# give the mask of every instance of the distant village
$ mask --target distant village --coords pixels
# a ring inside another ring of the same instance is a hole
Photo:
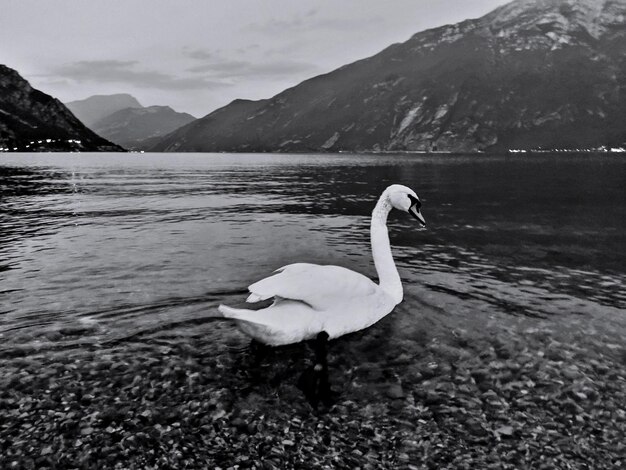
[[[558,149],[533,149],[529,150],[525,149],[509,149],[508,152],[511,153],[626,153],[626,148],[622,147],[614,147],[600,146],[602,147],[594,148]]]
[[[65,142],[79,145],[83,142],[81,140],[69,139],[40,139],[42,140],[30,141],[27,145],[20,147],[0,147],[0,152],[24,152],[35,151],[42,146],[44,146],[47,144],[55,144]]]

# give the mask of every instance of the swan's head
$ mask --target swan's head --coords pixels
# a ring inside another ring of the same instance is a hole
[[[391,205],[396,209],[411,214],[424,228],[426,224],[425,220],[420,211],[421,205],[421,201],[415,192],[406,186],[395,184],[386,189],[388,199]]]

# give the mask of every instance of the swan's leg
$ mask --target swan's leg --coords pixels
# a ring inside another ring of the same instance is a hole
[[[265,374],[263,370],[263,362],[267,357],[271,351],[270,347],[253,339],[252,339],[249,345],[249,349],[251,358],[251,362],[249,370],[250,377],[253,383],[262,384],[265,379]]]
[[[315,364],[311,367],[303,372],[298,382],[299,389],[301,389],[312,406],[316,407],[320,401],[327,405],[330,403],[331,393],[328,376],[327,351],[327,346],[329,335],[323,330],[317,337],[315,341]]]
[[[316,340],[316,365],[314,366],[320,370],[319,385],[318,392],[320,401],[325,405],[330,405],[332,392],[329,381],[327,357],[327,347],[329,336],[324,330],[318,336]]]
[[[264,344],[254,339],[251,339],[249,347],[252,354],[255,360],[255,365],[260,365],[261,361],[268,355],[271,350],[271,347]]]
[[[315,348],[316,362],[314,367],[316,371],[327,370],[327,344],[329,336],[325,331],[321,331],[318,335],[315,341]]]

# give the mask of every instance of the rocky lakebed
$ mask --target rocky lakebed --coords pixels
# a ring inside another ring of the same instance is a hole
[[[626,463],[626,351],[623,341],[623,318],[601,313],[592,317],[575,314],[545,318],[474,312],[471,322],[427,304],[402,308],[367,330],[329,342],[330,379],[335,395],[330,406],[311,407],[297,386],[298,376],[314,357],[310,345],[303,344],[273,349],[259,358],[246,338],[227,324],[203,320],[180,326],[177,339],[153,334],[148,343],[139,336],[123,342],[85,344],[72,349],[3,350],[0,383],[0,469],[81,468],[171,468],[274,469],[293,468],[520,469],[617,469]],[[50,332],[51,337],[81,335],[80,328]],[[214,340],[223,333],[224,341]]]

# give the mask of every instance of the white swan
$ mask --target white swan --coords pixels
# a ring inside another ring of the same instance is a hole
[[[252,303],[274,298],[274,303],[269,307],[258,310],[238,309],[222,305],[217,308],[224,317],[234,319],[242,331],[259,342],[272,346],[285,345],[311,339],[326,332],[326,339],[333,339],[368,327],[390,313],[403,299],[402,284],[392,256],[386,223],[389,212],[393,208],[409,213],[425,227],[425,221],[420,212],[421,203],[416,193],[406,186],[396,184],[388,187],[382,194],[373,210],[371,222],[371,240],[373,256],[380,283],[376,284],[364,275],[339,266],[298,263],[285,266],[279,269],[272,275],[249,286],[250,294],[246,301]]]

